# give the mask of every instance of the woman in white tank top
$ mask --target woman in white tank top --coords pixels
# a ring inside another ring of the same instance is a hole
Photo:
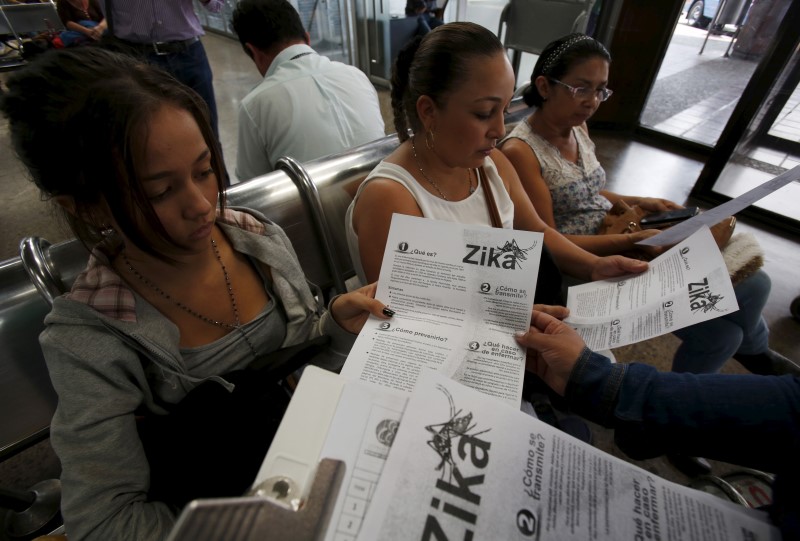
[[[465,223],[491,225],[485,194],[487,184],[491,186],[504,227],[543,232],[546,245],[562,272],[587,280],[595,280],[646,270],[647,264],[621,256],[599,257],[579,248],[541,220],[524,190],[512,165],[495,147],[505,133],[504,114],[513,94],[514,75],[500,42],[490,31],[471,23],[451,23],[440,27],[405,47],[397,57],[392,83],[392,104],[400,146],[377,167],[360,188],[347,214],[348,243],[363,280],[374,281],[378,277],[392,216],[397,213]]]

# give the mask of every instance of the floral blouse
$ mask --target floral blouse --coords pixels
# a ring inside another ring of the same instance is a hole
[[[578,127],[572,128],[578,145],[578,161],[574,163],[565,159],[557,148],[532,130],[527,122],[523,121],[516,126],[507,138],[519,138],[529,145],[535,154],[541,166],[541,174],[550,190],[556,229],[563,234],[595,234],[612,203],[600,194],[606,183],[606,174],[595,155],[594,144],[584,130]]]

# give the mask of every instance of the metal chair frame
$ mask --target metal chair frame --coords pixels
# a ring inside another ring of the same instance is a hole
[[[539,55],[547,44],[565,35],[576,32],[585,32],[591,10],[596,0],[511,0],[502,10],[497,35],[501,37],[505,48],[512,50],[512,65],[515,75],[518,75],[522,52]]]

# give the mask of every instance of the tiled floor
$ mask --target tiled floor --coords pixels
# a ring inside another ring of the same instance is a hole
[[[695,141],[713,145],[718,139],[734,108],[744,88],[744,83],[740,88],[729,86],[712,96],[701,101],[663,121],[653,126],[654,129],[673,135]]]
[[[769,132],[769,134],[792,141],[800,142],[800,89],[795,89],[795,91],[789,99]]]
[[[716,143],[740,98],[747,82],[746,78],[721,87],[715,94],[700,101],[695,104],[652,126],[656,130],[694,141],[711,145]],[[770,130],[769,134],[789,141],[800,142],[800,88],[798,88],[787,103]],[[757,148],[747,155],[753,159],[784,168],[789,169],[800,163],[796,154],[788,154],[761,148]]]
[[[747,61],[724,56],[730,43],[730,38],[726,36],[709,36],[702,55],[699,53],[707,32],[689,26],[682,21],[676,27],[658,74],[654,88],[643,115],[643,123],[665,133],[712,145],[716,142],[757,64],[753,61]],[[685,91],[684,100],[664,99],[660,91],[664,86],[669,93],[676,82]],[[685,84],[687,79],[691,80],[690,84]]]

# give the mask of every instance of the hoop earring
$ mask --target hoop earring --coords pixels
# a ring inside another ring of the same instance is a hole
[[[425,143],[428,150],[433,151],[435,147],[435,142],[434,133],[432,129],[425,132]]]

